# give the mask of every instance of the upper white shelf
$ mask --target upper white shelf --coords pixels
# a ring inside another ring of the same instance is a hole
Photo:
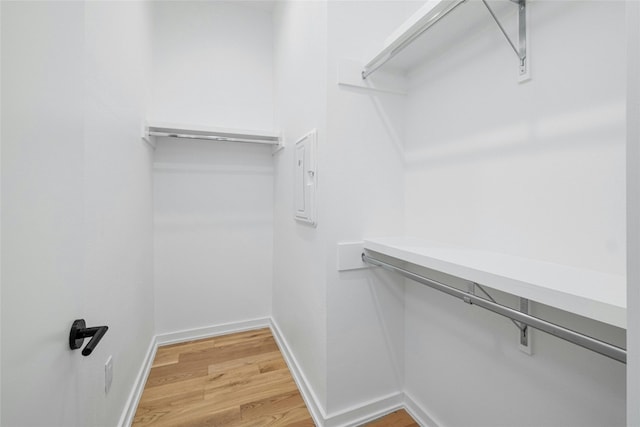
[[[281,142],[279,134],[272,132],[219,128],[209,126],[167,123],[159,122],[148,122],[146,129],[146,136],[149,137],[161,136],[166,137],[208,140],[226,142],[233,142],[263,144],[275,146],[280,146]]]
[[[387,62],[399,52],[404,49],[413,42],[440,19],[466,0],[429,0],[389,36],[379,51],[375,53],[371,59],[366,63],[363,73],[363,78],[365,78]]]
[[[369,57],[362,70],[362,78],[365,79],[383,66],[389,71],[405,73],[422,63],[427,59],[438,57],[444,50],[458,47],[468,39],[477,35],[479,31],[495,22],[508,43],[504,45],[505,50],[512,49],[519,58],[520,66],[519,74],[522,81],[528,76],[526,8],[526,0],[489,0],[477,1],[455,0],[429,0],[391,34],[380,48]],[[517,28],[511,29],[512,25],[503,25],[510,22],[516,23]],[[442,20],[448,22],[436,25]],[[443,18],[451,13],[452,17]]]
[[[436,245],[419,239],[403,237],[365,239],[363,248],[404,261],[451,275],[550,306],[626,329],[626,280],[624,276],[614,275],[596,271],[580,269],[553,263],[501,254]]]

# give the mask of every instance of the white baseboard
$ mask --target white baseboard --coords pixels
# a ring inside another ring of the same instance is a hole
[[[326,418],[324,427],[355,427],[384,416],[396,410],[403,408],[404,395],[401,391],[369,402],[363,403],[330,415]]]
[[[157,343],[155,335],[152,338],[140,369],[134,383],[126,403],[118,424],[119,427],[129,427],[132,423],[139,402],[156,353],[157,349]]]
[[[158,346],[166,345],[195,340],[233,333],[241,332],[251,330],[270,327],[270,318],[259,318],[243,321],[210,326],[205,327],[160,334],[156,335]]]
[[[442,425],[442,424],[436,421],[423,407],[416,403],[416,402],[411,395],[405,392],[404,395],[404,406],[407,412],[423,427],[438,427]]]
[[[271,318],[271,329],[285,360],[315,423],[319,427],[354,427],[378,418],[403,407],[403,393],[399,392],[373,401],[363,403],[333,414],[327,414],[316,394],[310,386],[309,382],[289,346],[276,321]]]
[[[306,405],[309,410],[315,424],[320,427],[325,425],[326,414],[317,396],[310,386],[307,379],[299,365],[277,323],[272,317],[270,323],[272,333],[276,341],[300,392]]]
[[[278,325],[273,318],[260,318],[250,320],[160,334],[153,337],[124,408],[118,426],[127,427],[131,425],[157,350],[160,346],[223,335],[268,327],[270,328],[314,421],[317,427],[354,427],[383,416],[403,407],[422,427],[436,427],[440,425],[409,395],[400,391],[372,401],[362,403],[332,414],[327,414],[296,359]]]

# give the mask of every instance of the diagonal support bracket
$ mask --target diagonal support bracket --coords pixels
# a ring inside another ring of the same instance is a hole
[[[528,39],[527,12],[527,7],[526,0],[511,0],[518,6],[518,38],[515,43],[509,36],[492,9],[489,5],[486,0],[481,0],[485,6],[519,60],[519,81],[527,80],[530,78],[529,71],[529,60],[527,56]]]
[[[528,325],[511,319],[511,322],[519,329],[519,350],[529,355],[532,355],[532,339]],[[479,284],[474,282],[469,282],[467,293],[470,295],[475,295],[475,290],[478,289],[491,301],[495,303],[495,299]],[[519,309],[521,313],[529,314],[529,300],[525,298],[519,297]],[[463,300],[468,304],[472,304],[470,297]]]

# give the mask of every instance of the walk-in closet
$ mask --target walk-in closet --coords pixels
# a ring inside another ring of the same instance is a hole
[[[216,0],[0,1],[0,423],[2,427],[256,426],[595,427],[640,426],[640,164],[640,2],[636,0]]]

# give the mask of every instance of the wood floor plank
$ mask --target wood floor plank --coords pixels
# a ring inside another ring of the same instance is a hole
[[[187,422],[180,424],[186,427],[195,427],[226,426],[238,424],[240,421],[240,412],[238,407],[228,409],[212,413],[211,413],[205,409],[200,415],[191,415],[191,419]]]
[[[209,380],[203,391],[219,388],[227,388],[248,383],[251,378],[260,374],[258,365],[252,364],[254,365],[245,365],[231,369],[224,370],[224,371],[215,369],[215,365],[211,366],[208,376]]]
[[[156,353],[152,366],[152,367],[156,367],[174,364],[178,363],[178,355],[170,352],[161,352],[159,349]]]
[[[239,407],[235,406],[220,408],[213,408],[206,402],[202,401],[188,404],[162,411],[155,411],[155,415],[152,422],[145,424],[135,424],[138,419],[136,414],[136,419],[132,425],[148,425],[156,427],[162,427],[187,426],[191,427],[198,426],[234,426],[239,424],[240,420],[240,412]]]
[[[282,357],[279,358],[258,363],[259,371],[262,373],[270,372],[278,370],[287,369],[286,363]]]
[[[220,346],[233,345],[247,343],[265,338],[273,339],[271,332],[269,328],[260,329],[222,336],[214,338],[215,346]]]
[[[184,406],[196,402],[204,402],[204,390],[200,388],[195,389],[180,394],[152,400],[146,399],[138,405],[138,412],[144,412],[146,413],[155,410],[164,410],[169,409],[173,406]]]
[[[367,427],[419,427],[419,425],[403,408],[385,416],[364,425]]]
[[[279,350],[277,351],[267,352],[252,356],[234,359],[209,365],[209,375],[214,375],[219,372],[223,372],[227,370],[233,370],[245,366],[258,365],[275,360],[284,360]]]
[[[272,416],[290,408],[306,406],[299,392],[296,390],[290,392],[268,397],[264,399],[251,402],[240,406],[241,417],[244,422],[267,416]]]
[[[301,426],[313,427],[314,425],[310,417],[306,407],[295,407],[284,411],[254,419],[241,421],[237,426],[242,427],[289,427],[294,424]]]
[[[244,427],[249,426],[313,426],[312,420],[285,362],[269,329],[263,329],[162,347],[158,350],[132,425],[136,427],[149,426],[161,427],[188,426]]]
[[[185,380],[175,383],[165,384],[152,387],[145,387],[141,400],[141,404],[148,401],[151,402],[166,398],[180,398],[180,396],[199,389],[204,395],[204,388],[207,381],[208,383],[208,377],[199,377],[194,379]]]
[[[287,427],[315,427],[315,425],[311,419],[302,419],[304,420],[296,421],[288,420],[286,426]]]
[[[258,355],[267,352],[271,352],[279,350],[275,341],[272,337],[266,337],[259,340],[255,340],[248,343],[242,343],[219,346],[191,352],[181,353],[179,357],[179,362],[190,362],[205,361],[210,364],[220,363],[238,358]]]
[[[279,394],[297,390],[297,386],[292,380],[288,371],[275,371],[238,381],[222,387],[213,387],[209,383],[205,387],[205,400],[213,401],[216,405],[221,404],[225,405],[234,402],[240,405],[248,403],[252,401],[264,399],[274,394]]]
[[[206,363],[198,362],[196,363],[180,363],[157,366],[152,369],[147,380],[146,387],[152,387],[169,384],[191,379],[208,376],[208,370],[209,366]]]
[[[173,355],[178,356],[179,354],[186,353],[193,351],[196,351],[214,347],[215,343],[213,337],[208,339],[196,340],[178,344],[173,344],[162,346],[158,348],[157,354],[169,355]]]

